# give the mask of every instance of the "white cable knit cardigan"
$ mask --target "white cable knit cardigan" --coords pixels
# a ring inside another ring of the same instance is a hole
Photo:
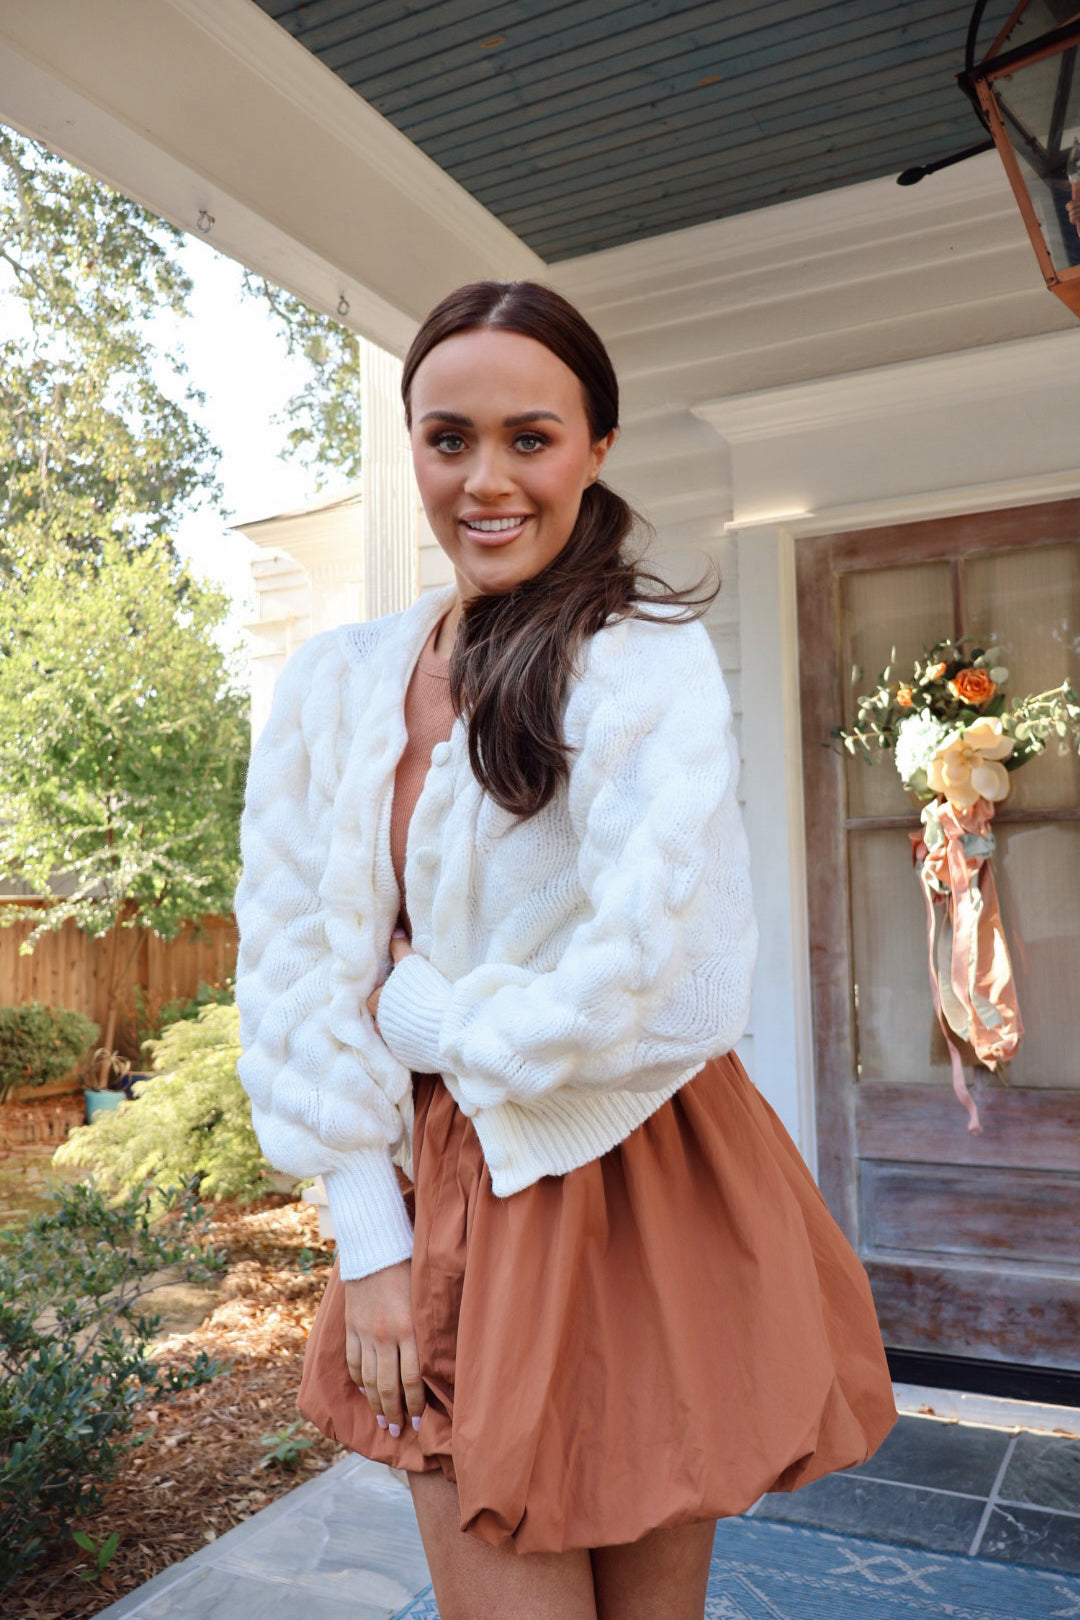
[[[538,815],[519,823],[481,790],[470,769],[463,723],[437,746],[408,833],[405,877],[415,953],[390,973],[389,942],[400,902],[390,858],[389,827],[395,769],[405,744],[404,693],[419,652],[453,597],[441,591],[388,618],[321,634],[298,650],[279,679],[271,719],[253,751],[242,830],[243,874],[235,902],[241,937],[237,977],[243,1051],[239,1067],[261,1145],[272,1163],[301,1177],[324,1175],[344,1278],[358,1278],[410,1256],[413,1234],[393,1172],[392,1156],[407,1164],[411,1141],[411,1071],[438,1072],[477,1132],[497,1196],[510,1195],[548,1174],[567,1173],[620,1143],[710,1058],[731,1049],[746,1027],[755,942],[746,841],[735,796],[737,763],[727,694],[708,635],[700,625],[627,620],[606,626],[588,642],[565,706],[564,732],[573,752],[569,782]],[[365,999],[385,979],[375,1030]]]

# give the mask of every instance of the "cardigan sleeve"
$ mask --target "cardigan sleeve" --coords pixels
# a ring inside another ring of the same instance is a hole
[[[379,1002],[378,1027],[390,1050],[412,1068],[451,1074],[466,1112],[510,1100],[525,1104],[557,1088],[658,1091],[734,1045],[746,1028],[757,937],[751,902],[748,848],[736,797],[738,763],[727,690],[708,636],[700,625],[630,621],[596,634],[585,672],[567,708],[566,735],[576,749],[568,789],[568,808],[580,840],[576,869],[589,906],[552,970],[534,973],[514,964],[488,962],[452,983],[420,955],[409,955],[391,972]]]
[[[235,995],[242,1019],[239,1076],[250,1096],[254,1129],[270,1163],[301,1178],[323,1175],[333,1218],[343,1278],[357,1278],[409,1257],[413,1231],[396,1180],[390,1153],[403,1134],[399,1098],[409,1080],[375,1036],[364,1003],[371,986],[358,966],[349,967],[330,944],[328,908],[320,888],[329,855],[333,802],[341,770],[342,707],[350,673],[339,643],[331,633],[303,645],[279,678],[271,716],[252,753],[241,830],[242,875],[235,902],[240,938]]]

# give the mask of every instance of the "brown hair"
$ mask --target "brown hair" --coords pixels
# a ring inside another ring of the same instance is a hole
[[[612,618],[651,617],[641,606],[681,603],[684,613],[664,616],[670,622],[700,617],[720,587],[705,588],[711,571],[694,587],[679,592],[640,566],[627,549],[632,532],[650,533],[628,503],[599,480],[584,489],[577,518],[566,545],[542,571],[505,593],[474,598],[465,604],[450,663],[450,690],[456,713],[467,716],[470,763],[479,782],[502,807],[525,818],[543,809],[570,771],[561,718],[566,689],[584,642]],[[568,366],[581,381],[593,443],[618,426],[618,384],[606,348],[582,315],[558,293],[535,282],[481,281],[456,289],[430,313],[415,337],[404,362],[402,393],[409,426],[411,385],[420,363],[439,343],[459,333],[491,326],[538,340]]]

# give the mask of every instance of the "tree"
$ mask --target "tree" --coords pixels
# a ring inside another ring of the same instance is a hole
[[[180,353],[162,353],[152,335],[150,320],[161,313],[183,316],[192,285],[174,255],[182,234],[34,142],[0,127],[0,570],[10,567],[10,553],[28,534],[97,556],[109,536],[137,548],[169,533],[181,509],[198,499],[218,499],[214,476],[217,452],[189,412],[203,397],[189,385]]]
[[[250,295],[262,298],[278,321],[289,354],[303,356],[310,368],[307,382],[288,400],[283,413],[288,430],[283,455],[295,454],[314,471],[318,488],[325,484],[324,469],[331,469],[352,480],[360,477],[361,453],[360,349],[358,335],[331,318],[321,314],[250,271],[244,277],[244,288]]]
[[[149,539],[140,551],[104,536],[96,555],[25,539],[10,555],[20,588],[6,591],[0,617],[0,868],[22,877],[40,895],[61,875],[64,881],[48,906],[2,907],[0,925],[31,916],[37,924],[23,949],[70,918],[93,936],[114,929],[105,1047],[114,1040],[117,998],[134,954],[121,955],[121,932],[143,926],[168,939],[187,921],[230,908],[238,871],[237,833],[248,744],[247,702],[215,637],[228,607],[222,593],[172,568],[164,540]]]

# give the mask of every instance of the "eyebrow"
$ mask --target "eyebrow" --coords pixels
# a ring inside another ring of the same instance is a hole
[[[536,421],[550,420],[564,426],[563,419],[554,412],[547,409],[537,409],[512,415],[503,419],[503,426],[509,428],[523,426]],[[425,413],[420,421],[438,420],[455,426],[471,427],[475,425],[472,419],[458,413],[437,409]]]

